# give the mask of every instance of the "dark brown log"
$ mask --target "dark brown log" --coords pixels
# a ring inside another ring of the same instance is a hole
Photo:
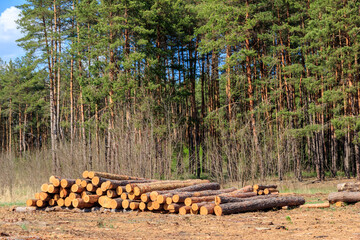
[[[179,209],[179,214],[181,215],[185,215],[190,213],[191,207],[192,206],[184,206],[180,208]]]
[[[276,189],[277,187],[277,185],[269,185],[255,184],[257,185],[253,185],[253,190],[263,190],[267,188],[272,188]]]
[[[160,190],[170,190],[189,186],[203,183],[207,183],[210,181],[208,180],[201,180],[195,179],[197,180],[187,180],[179,182],[163,183],[149,183],[137,184],[137,185],[133,187],[135,195],[139,197],[142,193]]]
[[[343,191],[356,192],[360,191],[360,182],[348,182],[346,183],[341,183],[337,185],[337,189],[339,192]]]
[[[38,199],[28,199],[26,202],[26,206],[29,207],[34,206],[38,206],[36,204]]]
[[[214,213],[214,209],[215,205],[214,203],[209,203],[200,207],[200,215],[207,215],[212,214]]]
[[[220,196],[216,196],[215,199],[215,204],[218,205],[231,202],[239,202],[250,201],[260,199],[265,199],[273,197],[277,197],[277,195],[263,195],[261,196],[254,196],[242,198],[234,197]]]
[[[70,188],[74,183],[75,185],[75,181],[77,180],[73,179],[62,179],[60,184],[62,188]]]
[[[214,210],[216,215],[219,216],[244,212],[256,211],[282,207],[285,206],[299,206],[305,203],[305,199],[301,196],[297,197],[281,197],[262,199],[240,202],[226,203],[215,206]]]
[[[103,190],[104,191],[109,189],[113,190],[119,187],[123,187],[125,192],[126,186],[126,185],[130,184],[141,183],[147,183],[154,182],[154,180],[107,180],[107,181],[102,183],[101,186],[101,187]]]
[[[352,203],[359,202],[360,200],[360,192],[334,192],[329,194],[328,199],[330,203],[340,202]]]
[[[232,192],[236,190],[236,188],[227,188],[229,189],[215,190],[209,190],[194,192],[183,192],[177,193],[172,196],[172,200],[174,203],[183,202],[184,202],[186,198],[196,197],[209,196],[218,195],[220,194]]]
[[[95,177],[100,177],[115,180],[145,180],[144,178],[134,177],[125,175],[111,174],[113,173],[100,172],[90,171],[89,173],[88,171],[88,176],[91,180],[92,179]]]
[[[94,206],[96,204],[92,203],[86,203],[83,199],[79,198],[72,200],[72,205],[76,208],[89,208]]]

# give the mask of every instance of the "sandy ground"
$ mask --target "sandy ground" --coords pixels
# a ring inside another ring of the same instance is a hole
[[[45,212],[39,211],[31,213],[24,213],[10,212],[8,208],[0,208],[0,239],[258,239],[341,239],[360,239],[360,208],[352,205],[339,208],[331,207],[327,209],[298,209],[247,213],[220,217],[212,216],[162,214],[146,212],[106,213],[82,213],[60,212]],[[327,197],[324,193],[316,195],[304,195],[309,200],[322,200]]]

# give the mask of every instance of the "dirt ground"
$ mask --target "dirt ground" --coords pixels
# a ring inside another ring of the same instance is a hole
[[[11,212],[5,207],[0,208],[0,239],[158,239],[277,239],[360,239],[360,208],[352,205],[339,208],[331,207],[327,209],[296,209],[238,214],[220,217],[212,216],[163,214],[146,212],[106,213],[95,213],[47,212],[38,211],[31,213],[23,213]],[[326,194],[309,195],[303,195],[310,201],[326,199]]]

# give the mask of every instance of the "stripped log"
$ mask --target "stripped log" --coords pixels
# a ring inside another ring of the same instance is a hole
[[[214,211],[217,216],[219,216],[238,213],[270,209],[273,208],[277,208],[285,206],[297,206],[301,205],[305,203],[305,198],[298,196],[300,197],[279,197],[275,198],[261,199],[250,201],[238,202],[222,204],[215,206]]]
[[[74,183],[75,185],[75,181],[77,180],[71,179],[61,179],[61,183],[60,184],[62,188],[70,188]]]
[[[346,183],[341,183],[337,185],[337,190],[340,192],[344,191],[355,192],[360,191],[360,182],[348,182]]]
[[[33,206],[37,206],[36,203],[38,199],[28,199],[26,202],[26,206],[29,207]]]
[[[175,194],[172,196],[172,200],[174,203],[183,202],[184,202],[186,198],[196,197],[209,196],[218,195],[220,194],[232,192],[236,190],[236,188],[227,188],[229,189],[215,190],[210,190],[195,192],[182,192]]]
[[[278,185],[262,185],[257,184],[253,185],[253,190],[263,190],[267,188],[275,188],[276,190],[277,186]]]
[[[360,192],[334,192],[329,194],[328,199],[330,203],[333,203],[341,201],[341,202],[352,203],[359,202],[360,200]]]
[[[181,215],[185,215],[190,213],[191,207],[192,206],[184,206],[180,208],[179,209],[179,214]]]
[[[206,215],[213,214],[214,212],[215,204],[213,203],[209,203],[200,207],[200,215]]]
[[[328,202],[324,202],[326,203],[309,204],[305,204],[300,206],[300,208],[328,208],[330,207],[330,203]]]
[[[72,201],[72,205],[76,208],[90,208],[94,206],[96,204],[92,203],[88,203],[90,202],[86,203],[83,199],[79,198],[78,198],[73,200]]]
[[[125,175],[111,174],[113,173],[99,172],[92,171],[88,172],[88,178],[93,179],[95,177],[100,177],[115,180],[145,180],[144,178],[134,177]]]
[[[140,196],[142,193],[149,192],[157,190],[170,190],[198,184],[202,183],[206,183],[210,181],[208,180],[188,180],[180,182],[164,183],[165,184],[161,183],[156,184],[154,183],[149,185],[147,184],[138,184],[135,186],[134,187],[134,192],[136,196]]]
[[[107,180],[107,181],[102,183],[101,186],[102,189],[105,190],[111,189],[113,190],[117,188],[118,187],[124,187],[124,192],[125,190],[125,186],[129,184],[143,183],[147,183],[154,182],[154,180]]]

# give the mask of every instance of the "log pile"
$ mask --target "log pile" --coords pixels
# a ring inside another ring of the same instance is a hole
[[[57,206],[57,208],[68,209],[73,209],[84,212],[90,211],[111,209],[115,211],[133,210],[138,211],[149,211],[162,213],[195,214],[207,215],[211,214],[222,215],[270,209],[280,209],[284,206],[298,206],[304,204],[305,200],[301,197],[290,196],[290,197],[279,196],[279,192],[276,185],[262,185],[246,186],[240,189],[232,188],[220,189],[220,184],[206,180],[195,179],[181,180],[155,180],[100,172],[84,171],[82,175],[83,179],[70,179],[52,176],[49,179],[49,183],[46,183],[41,186],[41,192],[35,194],[34,199],[29,199],[26,203],[28,207],[36,207],[40,209]]]
[[[333,192],[329,194],[328,199],[330,203],[340,207],[345,205],[345,203],[353,203],[360,202],[360,182],[348,182],[346,183],[341,183],[337,185],[337,188],[338,192]]]

